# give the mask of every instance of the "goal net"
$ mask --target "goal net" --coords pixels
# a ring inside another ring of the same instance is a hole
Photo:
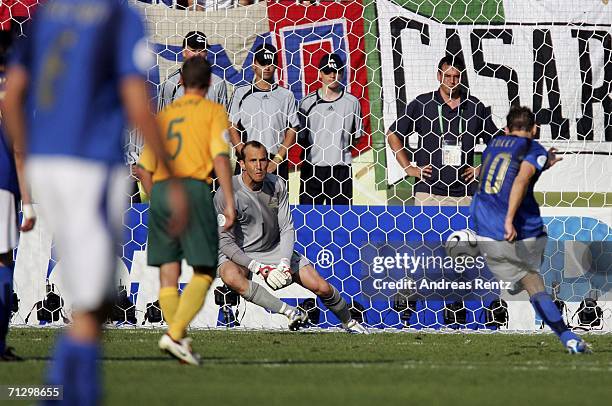
[[[306,172],[309,149],[296,144],[289,150],[289,188],[296,233],[296,247],[347,300],[354,316],[373,328],[444,328],[537,330],[542,327],[525,294],[500,298],[497,285],[468,290],[469,295],[432,288],[416,295],[414,284],[428,278],[392,260],[399,257],[438,257],[450,233],[469,227],[469,207],[458,201],[447,207],[431,201],[418,205],[416,179],[407,175],[387,141],[386,132],[410,110],[421,117],[402,141],[409,160],[433,162],[445,153],[443,142],[432,149],[423,133],[455,132],[471,145],[460,153],[461,168],[478,165],[489,133],[475,123],[488,121],[502,130],[510,105],[528,105],[536,114],[539,142],[558,149],[564,160],[542,175],[535,188],[549,236],[541,271],[548,291],[553,293],[567,321],[574,327],[607,331],[612,330],[610,296],[612,277],[612,8],[607,0],[574,1],[482,0],[457,1],[399,0],[299,1],[219,1],[133,0],[133,5],[146,17],[149,33],[149,49],[157,55],[157,64],[148,74],[156,104],[162,84],[181,67],[184,35],[195,30],[205,33],[213,74],[227,83],[229,100],[235,87],[253,82],[253,51],[264,42],[278,48],[276,83],[291,90],[298,104],[321,86],[318,64],[324,54],[337,53],[346,67],[341,80],[344,91],[358,100],[361,131],[346,145],[325,145],[351,155],[352,205],[328,205],[331,189],[322,188],[322,204],[300,204],[305,181],[320,176],[311,168]],[[146,266],[147,202],[131,177],[130,206],[124,217],[123,255],[118,261],[117,285],[121,287],[114,323],[142,326],[159,326],[158,271]],[[70,314],[70,298],[62,291],[61,260],[54,256],[52,238],[42,218],[36,231],[22,237],[16,256],[15,284],[19,302],[12,324],[64,323],[58,308]],[[287,319],[254,306],[224,288],[218,278],[192,328],[224,327],[284,328]],[[428,106],[419,95],[432,94],[440,87],[438,63],[446,54],[465,63],[461,83],[465,96],[479,99],[482,109],[459,108],[456,119],[428,112]],[[312,325],[328,329],[340,323],[311,292],[294,285],[273,293],[286,302],[307,309]],[[19,32],[38,2],[19,0],[1,5],[2,28]],[[458,283],[496,281],[487,269],[457,270],[463,265],[454,263],[450,267],[438,266],[436,277]],[[126,169],[137,160],[142,145],[137,134],[130,131],[126,143]],[[451,182],[438,173],[441,190],[455,187],[461,176]],[[189,279],[192,271],[184,264],[181,288]]]

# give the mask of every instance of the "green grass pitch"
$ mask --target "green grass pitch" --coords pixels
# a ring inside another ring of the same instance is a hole
[[[207,405],[361,405],[377,406],[401,404],[424,405],[563,405],[608,404],[612,396],[612,335],[589,335],[587,339],[593,344],[595,352],[587,356],[572,356],[565,354],[553,334],[482,334],[380,333],[364,336],[343,333],[313,332],[193,331],[194,348],[202,354],[205,363],[199,368],[181,365],[159,352],[155,344],[161,332],[154,330],[111,330],[106,332],[104,356],[105,404],[146,406],[159,405],[181,406],[190,404]],[[59,330],[17,328],[10,332],[9,341],[28,361],[0,364],[0,384],[41,384],[51,345]]]

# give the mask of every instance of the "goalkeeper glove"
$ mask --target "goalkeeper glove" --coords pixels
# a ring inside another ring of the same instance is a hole
[[[292,276],[290,270],[290,261],[284,257],[277,266],[276,268],[271,271],[266,279],[267,284],[273,289],[276,290],[284,288],[292,283]]]

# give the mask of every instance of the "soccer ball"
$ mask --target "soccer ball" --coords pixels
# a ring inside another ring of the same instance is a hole
[[[472,230],[466,229],[455,231],[448,237],[445,245],[445,249],[448,256],[455,258],[462,256],[469,256],[474,257],[478,256],[480,252],[478,247],[476,235]]]

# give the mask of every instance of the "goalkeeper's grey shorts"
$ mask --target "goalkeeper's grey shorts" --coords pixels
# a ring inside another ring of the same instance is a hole
[[[547,242],[547,235],[539,237],[534,237],[516,241],[512,243],[505,241],[498,241],[487,237],[477,236],[478,246],[482,255],[484,255],[489,269],[499,281],[508,282],[514,284],[520,280],[530,272],[539,273],[543,258],[544,252]]]
[[[278,245],[270,251],[254,252],[246,252],[246,255],[256,261],[266,265],[278,265],[282,257],[279,249],[281,245]],[[290,271],[292,274],[297,272],[303,267],[312,264],[307,258],[295,251],[294,251],[290,262]],[[219,252],[218,263],[218,267],[230,260],[223,253]]]

